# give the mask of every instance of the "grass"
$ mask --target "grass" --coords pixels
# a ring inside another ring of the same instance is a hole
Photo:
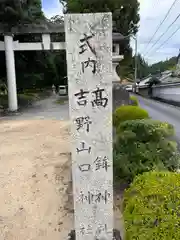
[[[24,107],[29,105],[33,103],[35,101],[39,99],[38,95],[36,94],[30,93],[32,94],[28,93],[29,94],[25,93],[26,94],[22,93],[24,94],[18,94],[18,103],[20,107]],[[0,95],[0,107],[1,105],[3,109],[7,109],[8,107],[8,95]]]
[[[62,105],[66,103],[66,100],[62,99],[59,99],[54,102],[57,104]]]
[[[7,108],[8,106],[8,95],[0,95],[0,106],[2,106],[2,108]]]

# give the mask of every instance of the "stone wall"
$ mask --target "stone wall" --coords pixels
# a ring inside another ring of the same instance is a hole
[[[152,93],[152,97],[154,98],[158,98],[167,102],[170,102],[175,104],[176,105],[180,105],[180,83],[167,83],[169,84],[164,84],[158,85],[153,87]]]
[[[118,83],[113,83],[113,110],[114,112],[116,108],[122,105],[129,105],[130,103],[130,97],[129,92],[126,91],[123,87],[123,86]]]
[[[152,98],[155,98],[161,100],[165,102],[168,102],[179,106],[180,104],[180,81],[179,83],[175,82],[177,83],[172,83],[160,84],[152,87]],[[150,97],[149,92],[149,88],[147,87],[143,87],[139,88],[138,94],[145,97]]]
[[[146,87],[142,87],[138,88],[138,94],[145,97],[149,97],[149,88],[145,86]]]

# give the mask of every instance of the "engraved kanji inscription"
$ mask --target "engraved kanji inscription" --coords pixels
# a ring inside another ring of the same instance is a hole
[[[89,94],[89,91],[85,91],[82,89],[81,88],[79,92],[74,94],[77,98],[77,102],[79,106],[86,106],[87,104],[87,94]]]
[[[108,191],[106,189],[102,194],[101,192],[96,194],[92,193],[89,190],[87,194],[85,194],[81,191],[79,199],[80,199],[81,203],[86,203],[90,204],[99,203],[103,202],[103,203],[107,204],[108,200],[110,197],[111,196],[110,193],[106,192]]]
[[[88,60],[81,62],[82,68],[82,72],[84,73],[86,68],[91,67],[92,69],[92,73],[95,74],[97,70],[97,61],[93,59],[92,60],[89,56]]]
[[[82,164],[78,166],[80,167],[79,168],[81,172],[86,172],[90,171],[91,167],[91,165],[89,164]]]
[[[91,153],[91,147],[90,146],[88,147],[85,146],[85,142],[82,141],[81,143],[81,147],[80,148],[76,148],[78,154],[85,151],[86,152]]]
[[[103,170],[104,168],[106,172],[110,166],[108,163],[109,159],[108,160],[107,156],[102,157],[98,156],[94,162],[95,166],[95,170],[99,170],[103,168]]]
[[[78,132],[80,129],[82,129],[86,128],[85,129],[88,133],[90,130],[90,126],[92,123],[92,122],[89,116],[84,116],[86,117],[79,117],[75,119],[76,124],[77,128],[76,128]]]
[[[95,55],[96,55],[95,48],[92,47],[90,43],[90,39],[91,39],[96,35],[92,33],[92,34],[88,36],[87,34],[84,34],[84,37],[80,39],[80,41],[82,44],[80,45],[81,51],[80,50],[79,54],[82,54],[89,48],[91,52]]]
[[[101,106],[105,108],[107,106],[108,102],[108,98],[102,95],[106,94],[105,93],[105,89],[101,88],[98,87],[95,91],[92,92],[92,93],[95,97],[96,98],[92,101],[92,105],[93,107],[97,106]]]
[[[107,224],[97,224],[95,234],[96,237],[103,233],[108,233],[108,229]],[[93,228],[92,225],[89,224],[88,226],[84,226],[86,225],[82,223],[81,225],[80,223],[80,233],[83,235],[87,234],[91,234],[93,232]]]

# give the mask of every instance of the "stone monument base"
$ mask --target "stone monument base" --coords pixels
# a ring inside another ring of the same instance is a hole
[[[122,240],[121,235],[119,230],[115,229],[113,229],[113,240]],[[76,240],[75,231],[76,230],[72,230],[69,234],[68,236],[68,240]],[[107,239],[103,239],[105,238],[101,239],[97,238],[96,240],[109,240]]]

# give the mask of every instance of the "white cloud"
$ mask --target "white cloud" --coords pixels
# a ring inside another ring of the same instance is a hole
[[[166,41],[177,28],[180,27],[180,17],[177,21],[171,28],[167,31],[168,26],[175,20],[179,13],[180,6],[180,2],[177,1],[175,5],[171,11],[169,15],[148,46],[148,43],[155,32],[160,23],[164,18],[167,12],[171,6],[174,0],[150,0],[152,1],[144,0],[140,0],[140,18],[141,16],[140,24],[140,28],[138,34],[138,52],[144,55],[145,53],[145,58],[149,63],[153,63],[162,60],[164,60],[173,56],[177,55],[180,47],[180,30],[165,44],[160,48],[158,47],[165,41]],[[164,35],[152,49],[152,47],[158,39],[164,32]],[[134,49],[134,44],[132,40],[132,46]]]

